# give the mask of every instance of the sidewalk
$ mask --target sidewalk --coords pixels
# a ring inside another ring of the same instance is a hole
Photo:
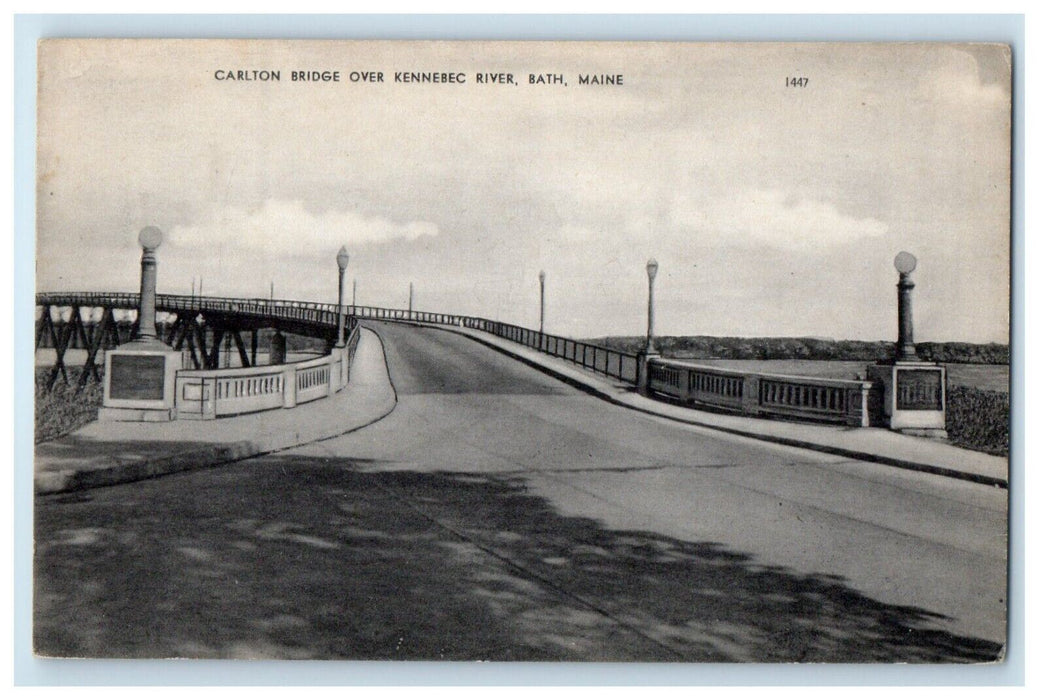
[[[335,395],[288,410],[275,410],[208,421],[173,421],[169,423],[93,422],[62,438],[36,446],[34,486],[37,494],[54,493],[122,483],[192,469],[209,467],[341,435],[379,420],[393,410],[397,399],[388,374],[381,342],[373,332],[363,329],[352,367],[349,384]]]
[[[763,419],[705,411],[640,396],[632,384],[586,370],[566,361],[484,332],[466,328],[433,325],[471,338],[569,383],[582,390],[621,406],[680,422],[786,445],[804,448],[864,461],[868,461],[1001,487],[1008,487],[1008,459],[956,447],[928,439],[905,435],[882,428],[861,428]]]

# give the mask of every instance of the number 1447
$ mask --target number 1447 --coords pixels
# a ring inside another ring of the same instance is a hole
[[[785,80],[786,87],[806,87],[809,81],[809,79],[805,77],[786,77],[786,82]]]

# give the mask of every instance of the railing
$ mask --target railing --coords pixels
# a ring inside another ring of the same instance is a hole
[[[510,324],[469,316],[369,306],[347,305],[342,308],[347,316],[359,319],[425,323],[461,326],[484,331],[568,361],[600,374],[635,383],[638,376],[638,356],[603,347]],[[268,318],[277,318],[321,325],[337,324],[338,305],[334,304],[271,299],[253,299],[157,294],[156,307],[158,311],[187,311],[232,313]],[[37,295],[36,305],[116,306],[123,308],[137,308],[139,295],[123,293],[43,293]]]
[[[156,310],[166,312],[196,312],[229,313],[248,316],[296,321],[317,325],[337,326],[338,305],[293,301],[158,294],[156,298]],[[42,293],[36,295],[36,305],[41,306],[56,306],[73,305],[85,307],[107,307],[137,309],[139,298],[137,293],[74,292],[70,293]]]
[[[335,347],[330,355],[291,364],[216,370],[181,370],[176,373],[175,406],[178,418],[207,419],[295,406],[331,395],[343,388],[348,381],[351,364],[358,343],[360,330],[357,324],[344,347]]]
[[[553,356],[564,359],[600,374],[635,383],[638,375],[638,357],[603,347],[510,324],[478,318],[470,317],[463,319],[462,326],[487,332]]]
[[[878,420],[883,405],[873,382],[743,372],[662,360],[650,361],[647,388],[654,393],[688,403],[751,415],[799,418],[868,427]],[[346,304],[342,309],[349,318],[454,325],[483,331],[573,363],[591,371],[632,383],[639,383],[639,356],[498,321],[468,316]],[[299,321],[312,324],[333,325],[337,323],[338,305],[287,300],[245,299],[180,295],[158,295],[156,307],[161,311],[204,311],[242,314]],[[228,385],[241,401],[237,406],[268,404],[276,400],[270,396],[279,393],[287,402],[288,384],[306,400],[322,395],[323,377],[332,378],[335,372],[320,359],[316,367],[302,367],[303,375],[283,378],[282,390],[275,390],[270,368],[258,368],[259,375],[243,375],[269,379],[269,383]],[[138,294],[86,293],[38,293],[37,305],[64,305],[137,307]],[[228,380],[243,381],[231,373]]]
[[[792,417],[866,427],[875,423],[881,400],[873,383],[868,381],[826,379],[820,378],[747,372],[661,360],[651,360],[648,387],[650,391],[685,402],[752,415]]]
[[[311,401],[328,395],[333,367],[337,360],[337,348],[331,355],[295,364],[295,403],[299,404]]]

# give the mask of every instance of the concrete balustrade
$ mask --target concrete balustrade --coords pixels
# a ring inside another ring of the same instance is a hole
[[[828,379],[822,378],[737,371],[707,366],[699,366],[659,359],[650,361],[649,391],[681,401],[755,416],[799,418],[867,427],[878,423],[882,400],[874,383],[869,381]]]
[[[300,363],[295,365],[295,398],[296,404],[302,404],[326,396],[330,393],[330,377],[341,373],[332,371],[332,365],[336,362],[335,357],[340,354],[340,348],[336,348],[331,355]]]
[[[349,378],[349,369],[358,342],[360,330],[357,324],[344,347],[335,347],[330,355],[290,364],[213,370],[179,370],[175,378],[175,403],[176,417],[180,419],[209,419],[281,408],[289,408],[332,395],[346,386]]]

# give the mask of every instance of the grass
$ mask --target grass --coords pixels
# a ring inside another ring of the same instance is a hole
[[[1009,451],[1009,393],[952,385],[948,387],[947,402],[946,427],[950,442],[956,446],[1002,456],[1007,456]]]
[[[78,393],[76,383],[79,374],[79,369],[68,369],[70,383],[64,384],[60,376],[53,388],[48,392],[47,383],[51,368],[37,368],[35,375],[35,429],[34,444],[50,441],[69,433],[96,419],[103,396],[102,385],[91,380]]]

